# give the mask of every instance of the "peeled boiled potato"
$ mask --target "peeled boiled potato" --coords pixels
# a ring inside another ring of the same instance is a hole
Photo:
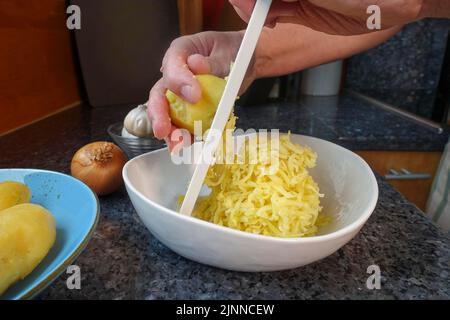
[[[183,100],[169,89],[166,93],[166,96],[169,102],[170,108],[170,116],[172,121],[177,127],[187,129],[194,135],[194,121],[202,121],[202,134],[204,134],[206,130],[210,128],[213,119],[225,87],[226,83],[224,79],[211,75],[197,75],[196,78],[199,82],[202,90],[202,96],[199,102],[195,104],[191,104]]]
[[[30,201],[31,195],[30,189],[25,185],[21,183],[12,181],[6,181],[0,183],[0,211],[7,208],[14,206],[18,204],[27,203]]]
[[[39,205],[26,203],[28,204],[20,204],[0,211],[0,295],[13,283],[26,277],[42,260],[47,254],[55,242],[56,234],[56,229],[55,220],[51,213]]]

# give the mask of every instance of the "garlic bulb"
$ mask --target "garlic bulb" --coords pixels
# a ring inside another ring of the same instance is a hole
[[[124,128],[126,127],[123,127],[121,132],[121,136],[125,138],[138,138],[138,137],[131,134]]]
[[[147,115],[147,106],[144,104],[137,107],[131,110],[125,118],[124,123],[124,128],[131,134],[138,137],[144,137],[153,136],[153,131],[151,123]]]

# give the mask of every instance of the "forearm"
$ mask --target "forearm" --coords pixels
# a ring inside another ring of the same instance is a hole
[[[423,2],[422,9],[420,14],[420,18],[450,18],[450,0],[423,0]]]
[[[289,24],[279,24],[273,29],[265,28],[261,35],[255,54],[254,71],[254,77],[259,78],[282,75],[294,72],[324,63],[348,57],[376,46],[383,42],[400,30],[400,27],[362,35],[352,36],[340,36],[330,35],[312,30],[301,25]]]

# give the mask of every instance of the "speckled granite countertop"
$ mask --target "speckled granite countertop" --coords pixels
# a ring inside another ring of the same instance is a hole
[[[82,290],[68,290],[64,274],[42,293],[41,299],[162,299],[166,298],[193,299],[239,299],[243,298],[280,299],[303,299],[324,298],[337,299],[450,298],[450,236],[442,234],[419,210],[383,181],[379,180],[380,196],[376,210],[356,238],[333,255],[319,262],[294,270],[271,273],[240,273],[221,270],[189,261],[172,252],[156,240],[143,226],[133,208],[124,189],[110,196],[101,198],[101,218],[94,237],[75,263],[82,268]],[[270,105],[238,111],[241,127],[274,127],[317,136],[335,141],[353,149],[365,146],[374,149],[392,148],[396,145],[421,150],[437,150],[444,145],[435,143],[436,134],[397,120],[382,110],[374,111],[348,97],[342,97],[337,107],[330,113],[323,103],[316,108],[294,105]],[[68,172],[70,159],[76,149],[93,140],[107,139],[106,126],[121,119],[130,107],[117,107],[105,109],[93,109],[79,107],[57,115],[9,135],[0,138],[0,168],[13,167],[30,167]],[[367,267],[373,264],[380,266],[382,278],[380,290],[370,290],[366,288]],[[383,131],[391,145],[384,145],[378,141],[383,139]],[[368,112],[374,112],[370,117],[361,119]],[[403,132],[404,127],[413,132]],[[379,121],[377,126],[372,121]]]
[[[449,131],[445,130],[440,135],[435,128],[418,124],[412,120],[406,119],[394,113],[386,111],[350,94],[345,94],[341,96],[323,97],[303,96],[298,103],[274,103],[258,106],[237,109],[236,113],[239,118],[237,126],[244,129],[253,128],[277,128],[286,133],[289,129],[293,132],[317,137],[334,142],[352,150],[435,151],[442,151],[449,138]]]

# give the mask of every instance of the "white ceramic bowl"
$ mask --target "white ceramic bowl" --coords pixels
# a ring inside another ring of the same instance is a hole
[[[153,235],[168,247],[182,256],[198,262],[221,268],[240,271],[273,271],[293,268],[308,264],[328,256],[340,248],[355,236],[373,212],[378,198],[378,186],[373,172],[362,158],[350,151],[337,145],[320,139],[292,134],[291,138],[293,142],[309,146],[318,153],[317,167],[310,171],[325,197],[321,201],[323,212],[334,216],[333,222],[320,230],[317,236],[302,238],[279,238],[252,234],[217,225],[177,213],[177,197],[185,192],[193,169],[187,165],[177,165],[172,162],[166,149],[157,150],[132,159],[124,166],[123,175],[128,193],[135,208],[143,222]]]

